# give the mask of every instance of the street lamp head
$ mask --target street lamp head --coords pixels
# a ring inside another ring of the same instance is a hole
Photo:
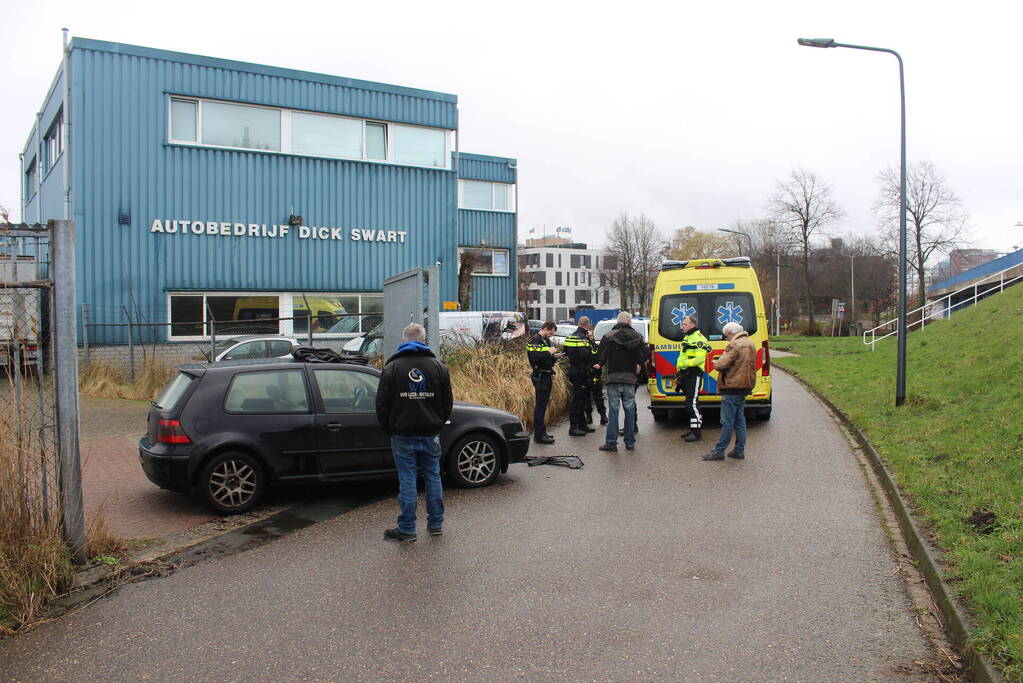
[[[797,42],[800,46],[805,46],[821,48],[829,48],[836,47],[836,43],[834,39],[830,38],[799,38]]]

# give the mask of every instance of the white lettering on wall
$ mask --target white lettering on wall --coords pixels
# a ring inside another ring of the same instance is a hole
[[[162,219],[156,218],[151,221],[150,233],[190,235],[203,235],[219,237],[268,238],[287,237],[292,226],[287,224],[260,224],[229,221],[212,221],[192,219]],[[341,227],[299,225],[296,232],[298,239],[316,241],[342,241],[405,244],[408,231],[402,230],[369,229],[357,228],[346,229]]]

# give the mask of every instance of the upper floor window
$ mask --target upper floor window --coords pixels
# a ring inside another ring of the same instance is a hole
[[[389,161],[400,164],[447,168],[450,144],[449,132],[442,129],[369,121],[363,119],[277,108],[183,97],[170,97],[170,142],[174,142],[325,157],[362,160]]]
[[[473,264],[473,275],[509,275],[508,257],[510,252],[506,249],[489,249],[462,247],[459,250],[459,262],[461,262],[463,253],[470,252],[476,254]]]
[[[57,116],[44,138],[44,151],[45,157],[44,172],[48,172],[54,165],[63,152],[63,115],[62,110]]]
[[[463,208],[502,211],[515,211],[515,197],[514,184],[502,183],[472,180],[460,180],[459,186],[460,194],[459,206]]]
[[[34,157],[29,163],[25,171],[24,185],[24,198],[29,199],[36,194],[37,183],[37,163]]]

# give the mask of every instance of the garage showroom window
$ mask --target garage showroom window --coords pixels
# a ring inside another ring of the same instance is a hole
[[[459,208],[505,211],[515,211],[514,185],[506,183],[490,182],[471,180],[460,180],[459,185],[460,202],[459,200]]]
[[[170,339],[208,338],[214,333],[219,337],[242,334],[308,334],[311,321],[313,334],[351,337],[368,331],[382,321],[383,298],[381,294],[319,293],[254,293],[250,294],[230,293],[174,293],[169,295],[170,325]]]
[[[451,145],[449,132],[443,129],[387,123],[340,116],[245,104],[193,98],[170,97],[170,143],[190,144],[239,149],[249,149],[309,156],[374,161],[448,169]]]
[[[459,249],[459,262],[461,263],[463,258],[466,253],[475,255],[473,266],[473,275],[492,275],[507,276],[509,272],[508,265],[509,253],[508,249],[489,249],[464,247]]]

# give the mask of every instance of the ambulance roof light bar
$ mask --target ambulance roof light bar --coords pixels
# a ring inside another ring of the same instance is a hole
[[[698,269],[724,267],[726,266],[751,268],[751,259],[748,257],[735,257],[723,259],[712,259],[668,260],[662,262],[661,271],[688,268]]]

